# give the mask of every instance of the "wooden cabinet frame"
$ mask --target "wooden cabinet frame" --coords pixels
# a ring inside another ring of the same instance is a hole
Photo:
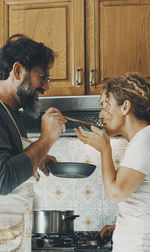
[[[50,0],[45,1],[43,0],[0,0],[1,13],[0,26],[2,33],[2,37],[0,41],[1,45],[4,44],[8,37],[16,33],[23,33],[35,40],[42,42],[54,50],[57,55],[54,66],[50,72],[51,78],[51,82],[49,90],[45,95],[47,96],[52,95],[76,95],[85,93],[85,67],[84,22],[84,0],[56,0],[58,1]],[[80,75],[81,85],[78,86],[76,80],[76,75],[77,69],[80,69]],[[47,26],[47,21],[51,25]]]

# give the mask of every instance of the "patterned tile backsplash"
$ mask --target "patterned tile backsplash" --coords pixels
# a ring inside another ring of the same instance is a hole
[[[74,137],[61,137],[54,145],[48,154],[55,156],[58,161],[82,162],[91,163],[96,165],[96,169],[93,174],[89,177],[80,179],[73,179],[59,178],[52,175],[51,173],[49,177],[44,176],[40,171],[41,178],[39,182],[34,182],[34,210],[74,210],[74,215],[79,215],[79,217],[74,220],[74,231],[99,231],[103,226],[107,224],[111,224],[115,223],[115,221],[118,209],[116,204],[111,203],[107,197],[103,187],[100,156],[99,152],[93,148],[87,145],[82,143],[78,138]],[[111,142],[114,162],[116,169],[119,167],[120,161],[124,152],[126,148],[127,142],[124,138],[120,137],[112,137]],[[32,142],[36,140],[35,138],[32,138]]]

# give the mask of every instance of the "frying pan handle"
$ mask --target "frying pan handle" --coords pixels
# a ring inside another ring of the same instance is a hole
[[[63,215],[62,218],[64,221],[70,220],[71,221],[75,219],[77,217],[79,217],[79,215]]]

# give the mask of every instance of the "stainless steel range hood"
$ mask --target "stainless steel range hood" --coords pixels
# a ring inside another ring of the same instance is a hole
[[[25,127],[28,137],[40,137],[41,121],[41,117],[46,110],[51,107],[53,107],[57,108],[65,115],[76,118],[80,120],[89,121],[95,123],[98,121],[99,107],[98,103],[101,96],[97,95],[88,95],[84,96],[61,96],[45,97],[41,97],[39,98],[40,108],[40,117],[36,120],[22,113],[22,119],[24,122]],[[61,135],[64,136],[75,136],[73,129],[74,127],[78,127],[79,125],[69,121],[66,124],[66,132]]]
[[[98,102],[100,98],[100,96],[98,95],[85,95],[83,96],[63,96],[45,97],[40,97],[39,100],[40,104],[40,108],[41,112],[47,111],[46,110],[50,107],[55,107],[62,111],[62,112],[67,111],[94,111],[99,110]]]

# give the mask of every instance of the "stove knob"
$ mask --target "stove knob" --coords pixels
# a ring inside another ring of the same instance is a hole
[[[37,248],[43,248],[44,246],[44,240],[40,238],[36,240],[38,241],[36,242],[37,244]]]

